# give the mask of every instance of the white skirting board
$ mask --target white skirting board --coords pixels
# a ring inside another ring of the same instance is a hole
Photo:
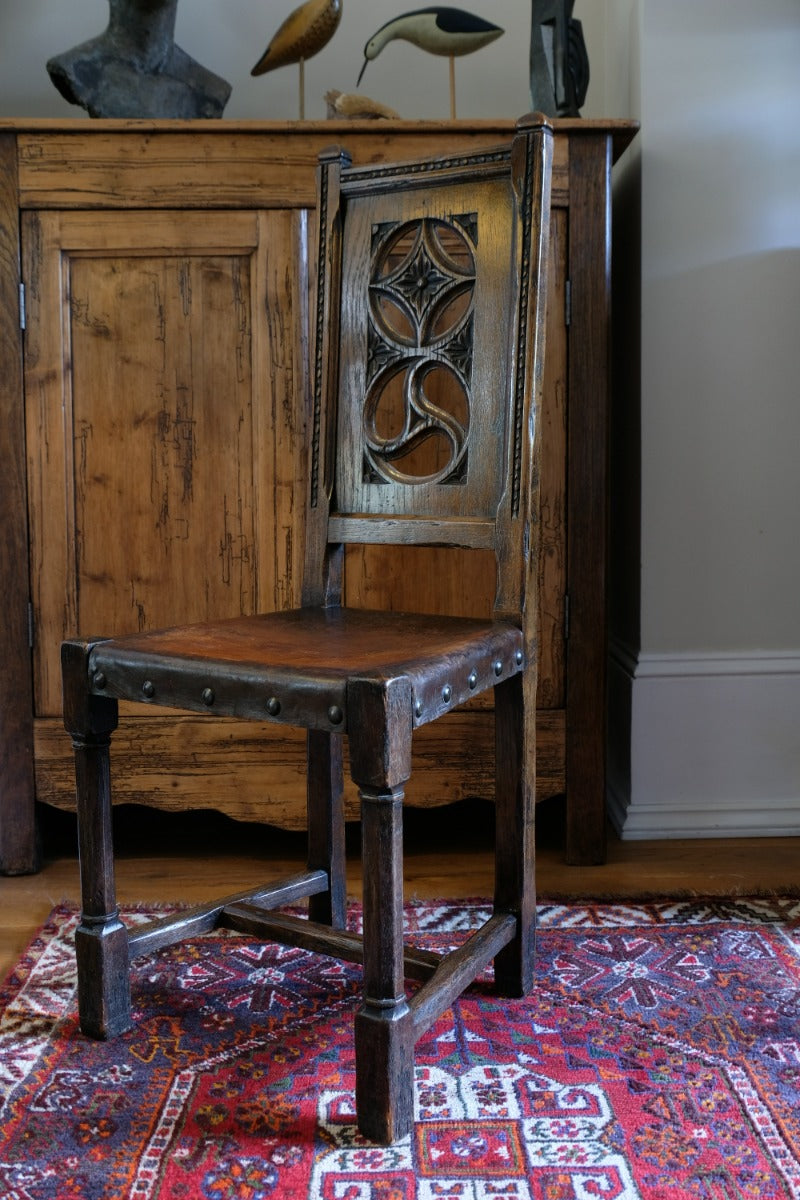
[[[609,815],[623,839],[800,835],[800,651],[763,654],[640,654],[637,658],[618,645],[612,649],[609,676]]]

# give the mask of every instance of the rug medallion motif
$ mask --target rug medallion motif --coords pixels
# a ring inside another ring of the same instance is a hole
[[[413,1200],[733,1200],[800,1196],[800,901],[756,900],[643,904],[541,904],[537,986],[531,998],[513,1003],[493,996],[490,978],[475,985],[417,1044],[414,1133],[395,1147],[376,1148],[359,1137],[354,1122],[352,1020],[359,996],[359,969],[302,951],[215,933],[137,961],[134,976],[134,1028],[111,1043],[94,1043],[80,1035],[75,1011],[74,911],[58,908],[4,985],[0,1023],[0,1195],[7,1200]],[[407,907],[409,938],[434,950],[456,944],[487,912],[479,904],[420,904]]]

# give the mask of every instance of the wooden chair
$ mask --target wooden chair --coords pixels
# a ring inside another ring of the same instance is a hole
[[[366,1137],[385,1144],[408,1134],[413,1118],[414,1042],[493,959],[496,986],[503,995],[521,996],[532,986],[535,918],[533,858],[538,513],[537,408],[541,385],[552,129],[535,114],[519,122],[512,145],[419,162],[353,168],[339,150],[322,155],[318,172],[319,238],[311,412],[307,539],[301,608],[101,640],[70,640],[62,647],[65,723],[75,746],[82,905],[76,938],[80,1023],[90,1037],[111,1038],[130,1025],[129,959],[219,926],[363,963],[363,1002],[355,1018],[358,1126]],[[308,870],[294,877],[128,931],[119,918],[114,886],[109,750],[121,700],[304,727],[308,746]],[[403,946],[402,800],[410,773],[413,730],[493,687],[496,731],[496,878],[493,914],[459,949],[443,957]],[[350,609],[340,605],[344,546],[352,542],[451,545],[495,550],[498,578],[494,610],[484,620]],[[351,773],[362,799],[363,938],[345,931],[344,828],[342,802],[342,735],[348,737]],[[308,896],[308,918],[274,911]],[[424,981],[407,996],[405,977]]]

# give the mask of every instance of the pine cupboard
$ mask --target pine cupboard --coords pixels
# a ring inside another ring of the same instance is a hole
[[[317,152],[335,142],[348,147],[355,162],[390,160],[500,143],[511,136],[512,122],[90,122],[0,122],[0,580],[4,616],[0,708],[0,869],[12,873],[36,868],[34,801],[73,808],[72,752],[61,721],[59,646],[63,636],[129,632],[162,624],[286,607],[298,601],[306,486],[307,380],[314,243],[314,175]],[[556,123],[544,423],[537,796],[566,795],[568,862],[601,862],[605,852],[605,748],[607,444],[611,383],[609,358],[611,165],[636,132],[629,122],[561,121]],[[304,734],[172,714],[145,736],[149,716],[133,713],[113,740],[116,799],[169,809],[216,808],[234,817],[299,829],[305,822]],[[431,611],[483,612],[494,592],[493,562],[479,553],[408,547],[399,559],[374,546],[350,551],[346,565],[347,602]],[[427,806],[491,792],[492,720],[484,701],[418,731],[408,802]]]

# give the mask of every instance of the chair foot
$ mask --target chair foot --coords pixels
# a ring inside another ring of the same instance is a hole
[[[330,890],[310,897],[308,904],[308,913],[310,920],[320,924],[327,925],[336,930],[345,930],[347,926],[347,915],[346,896],[342,894],[342,889],[338,889],[332,886]]]
[[[536,926],[535,917],[524,918],[517,915],[518,928],[517,935],[494,959],[494,981],[496,994],[510,998],[521,998],[529,994],[535,983],[535,946]]]
[[[80,1026],[83,1033],[95,1039],[111,1039],[131,1026],[131,993],[130,988],[128,934],[126,928],[117,917],[99,924],[83,923],[76,929],[75,940],[78,976],[78,1003]]]
[[[414,1046],[410,1010],[404,1000],[390,1009],[379,1009],[366,1004],[358,1012],[355,1019],[356,1083],[356,1105],[359,1131],[366,1138],[378,1144],[388,1145],[398,1141],[411,1132],[413,1121]]]

